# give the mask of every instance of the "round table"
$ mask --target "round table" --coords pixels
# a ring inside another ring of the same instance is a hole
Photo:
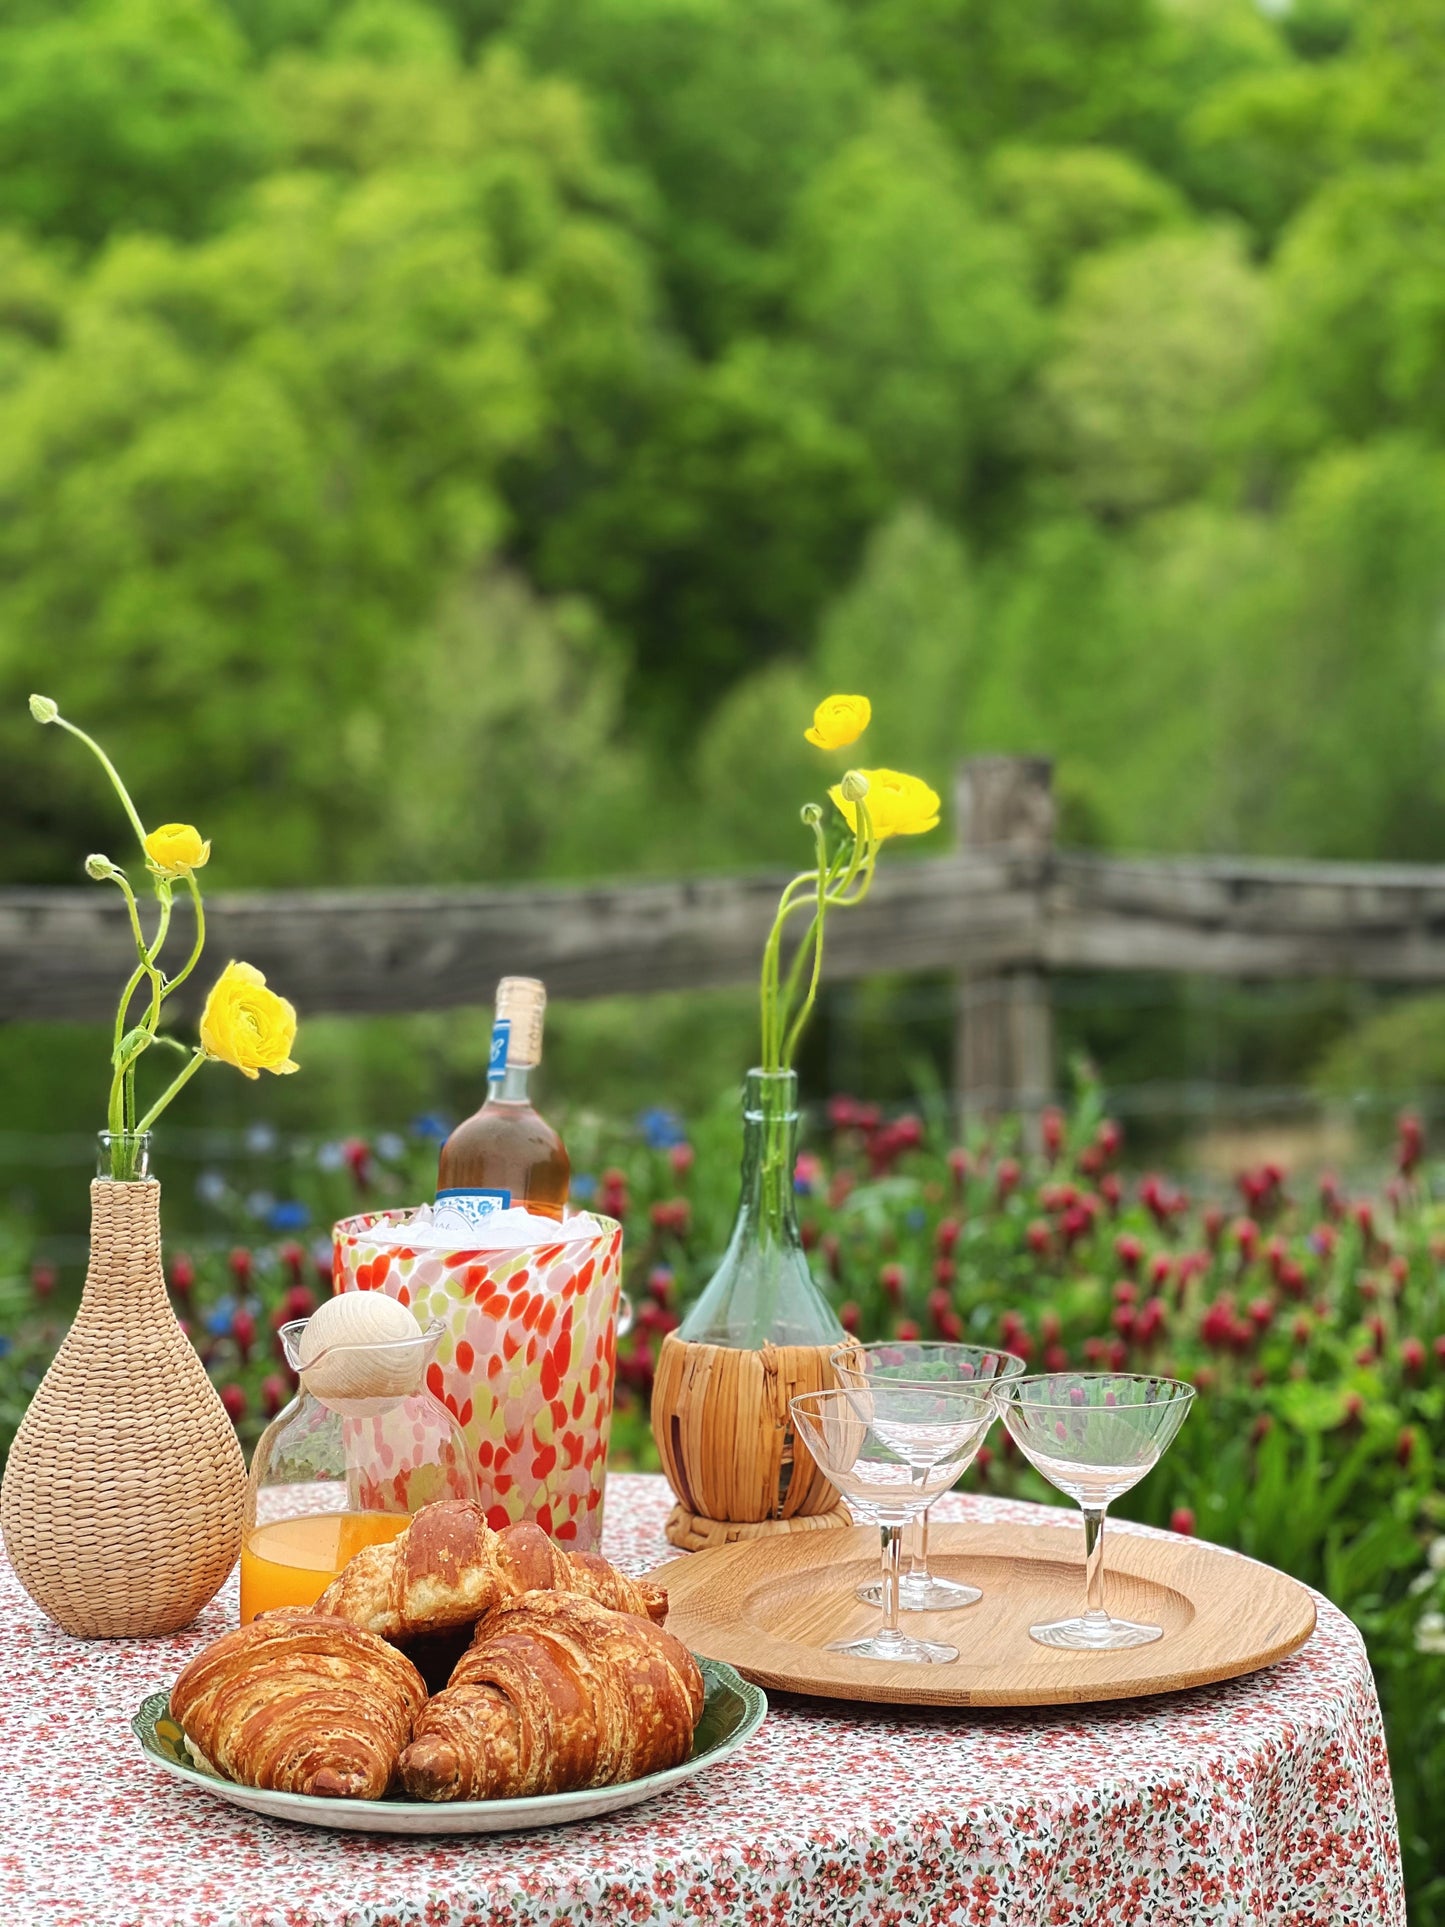
[[[0,1727],[0,1919],[9,1927],[605,1927],[644,1922],[990,1927],[1235,1927],[1397,1927],[1404,1917],[1395,1817],[1378,1703],[1360,1638],[1343,1614],[1320,1598],[1318,1631],[1298,1654],[1259,1676],[1187,1694],[1073,1712],[908,1713],[775,1695],[765,1726],[737,1756],[659,1801],[610,1818],[538,1833],[425,1841],[294,1828],[249,1815],[162,1775],[143,1759],[128,1724],[143,1695],[169,1683],[187,1658],[236,1619],[235,1578],[188,1632],[159,1641],[80,1642],[54,1629],[0,1563],[7,1659]],[[640,1572],[671,1555],[660,1530],[672,1499],[660,1478],[614,1474],[607,1489],[605,1550],[623,1567]],[[939,1517],[1052,1522],[1079,1535],[1076,1513],[974,1496],[942,1501]]]

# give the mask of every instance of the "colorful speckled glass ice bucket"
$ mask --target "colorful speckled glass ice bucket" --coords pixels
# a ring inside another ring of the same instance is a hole
[[[607,1218],[599,1235],[495,1252],[379,1246],[367,1234],[380,1222],[410,1217],[412,1208],[343,1219],[333,1227],[335,1290],[383,1290],[411,1308],[423,1325],[436,1318],[447,1327],[426,1376],[431,1390],[457,1418],[473,1457],[482,1501],[494,1528],[532,1520],[570,1549],[595,1550],[601,1538],[605,1470],[611,1425],[623,1228]]]

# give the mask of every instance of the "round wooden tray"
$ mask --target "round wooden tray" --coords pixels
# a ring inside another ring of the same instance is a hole
[[[1091,1653],[1046,1648],[1029,1639],[1030,1624],[1074,1615],[1083,1607],[1083,1528],[935,1523],[930,1534],[930,1563],[939,1574],[979,1585],[984,1599],[960,1611],[904,1614],[902,1630],[959,1647],[960,1658],[950,1664],[916,1665],[860,1660],[826,1651],[829,1642],[862,1634],[879,1623],[878,1611],[857,1601],[855,1588],[878,1574],[878,1533],[868,1528],[780,1535],[684,1556],[659,1570],[669,1596],[668,1629],[695,1651],[729,1663],[767,1689],[872,1702],[981,1707],[1072,1704],[1173,1692],[1233,1678],[1275,1663],[1300,1647],[1315,1629],[1315,1603],[1301,1584],[1261,1564],[1179,1536],[1153,1537],[1105,1530],[1105,1604],[1112,1614],[1164,1627],[1162,1639],[1127,1651]]]

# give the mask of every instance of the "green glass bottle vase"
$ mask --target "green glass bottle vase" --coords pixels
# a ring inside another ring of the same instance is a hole
[[[672,1543],[693,1548],[784,1529],[849,1523],[837,1495],[794,1434],[788,1409],[791,1397],[835,1384],[830,1356],[846,1335],[810,1271],[796,1218],[794,1176],[799,1118],[795,1072],[749,1071],[743,1103],[743,1152],[739,1204],[731,1236],[714,1276],[676,1333],[667,1334],[658,1356],[651,1424],[665,1471],[678,1501],[666,1529]]]

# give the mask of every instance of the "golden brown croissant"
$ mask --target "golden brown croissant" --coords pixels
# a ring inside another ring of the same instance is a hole
[[[481,1624],[446,1688],[428,1702],[401,1757],[400,1774],[408,1796],[431,1801],[512,1798],[619,1783],[679,1764],[687,1758],[705,1697],[697,1662],[679,1640],[647,1619],[613,1611],[577,1594],[539,1591],[493,1612]]]
[[[222,1635],[187,1664],[170,1693],[170,1711],[195,1747],[224,1775],[246,1785],[330,1797],[379,1798],[386,1790],[426,1696],[424,1684],[409,1660],[381,1638],[343,1621],[283,1608]]]
[[[344,1619],[393,1641],[474,1623],[493,1608],[533,1590],[554,1590],[580,1594],[612,1609],[662,1620],[667,1610],[665,1592],[653,1582],[632,1580],[595,1554],[563,1552],[537,1525],[518,1524],[496,1533],[487,1524],[481,1506],[462,1501],[442,1501],[422,1509],[396,1540],[362,1548],[319,1598],[315,1611]]]

